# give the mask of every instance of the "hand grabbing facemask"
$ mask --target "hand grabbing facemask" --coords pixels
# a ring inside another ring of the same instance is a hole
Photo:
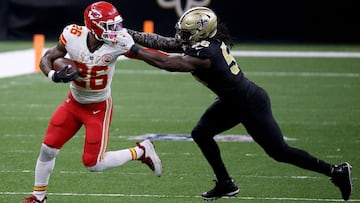
[[[127,29],[123,28],[120,32],[119,30],[115,40],[114,44],[116,44],[120,46],[126,50],[130,50],[130,49],[135,43],[132,37],[128,32]]]

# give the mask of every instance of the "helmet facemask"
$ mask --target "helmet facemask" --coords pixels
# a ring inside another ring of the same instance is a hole
[[[113,20],[111,20],[95,22],[93,23],[101,30],[101,34],[99,33],[94,33],[96,38],[101,41],[109,42],[112,43],[116,41],[116,39],[123,27],[122,23],[122,19],[120,16],[116,16]]]
[[[175,38],[176,38],[188,41],[192,39],[191,38],[197,31],[195,30],[181,29],[181,26],[178,22],[175,27],[176,31]]]

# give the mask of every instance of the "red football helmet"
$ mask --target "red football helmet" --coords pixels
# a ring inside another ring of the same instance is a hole
[[[112,43],[116,40],[116,36],[120,33],[118,33],[122,28],[122,22],[123,20],[116,8],[111,4],[107,2],[103,1],[99,1],[92,4],[87,7],[84,12],[84,19],[86,27],[94,34],[97,39],[103,41]]]

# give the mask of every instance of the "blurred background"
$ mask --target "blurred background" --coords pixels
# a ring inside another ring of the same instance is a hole
[[[214,10],[222,21],[228,26],[231,34],[237,42],[282,43],[331,43],[360,44],[359,22],[360,18],[359,8],[355,0],[332,1],[314,0],[295,0],[287,1],[265,0],[108,0],[117,7],[124,20],[124,26],[133,29],[141,31],[145,20],[152,20],[154,24],[154,31],[165,36],[173,36],[175,32],[174,26],[179,16],[184,10],[193,6],[207,6]],[[83,24],[83,9],[95,0],[30,0],[0,0],[0,40],[31,40],[34,34],[40,33],[45,35],[47,40],[56,40],[65,25],[72,23]]]

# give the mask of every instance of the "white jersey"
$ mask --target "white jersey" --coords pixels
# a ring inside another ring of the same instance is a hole
[[[111,85],[112,79],[115,69],[115,64],[118,57],[126,52],[123,47],[104,43],[99,49],[92,53],[89,50],[87,46],[87,38],[89,31],[86,27],[73,24],[65,27],[60,37],[60,40],[65,47],[71,59],[76,62],[79,71],[79,75],[76,80],[72,81],[70,85],[71,92],[74,98],[80,103],[84,104],[101,102],[107,99],[111,94]]]

